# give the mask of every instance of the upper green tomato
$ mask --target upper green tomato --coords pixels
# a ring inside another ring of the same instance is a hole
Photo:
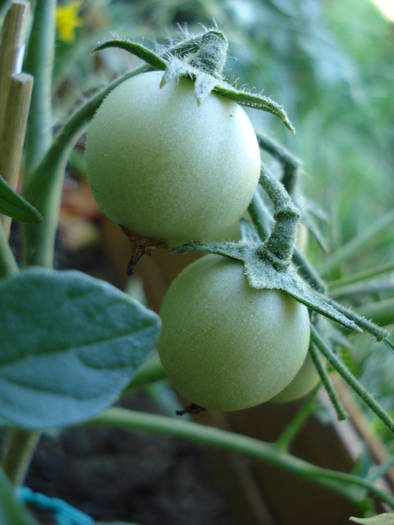
[[[316,370],[312,359],[308,353],[302,366],[295,377],[279,394],[274,397],[271,401],[276,402],[289,402],[301,398],[307,394],[316,386],[320,379],[319,375]]]
[[[194,92],[194,83],[188,79],[182,79],[177,83],[173,81],[160,88],[162,72],[155,71],[139,75],[124,82],[110,93],[98,110],[89,128],[87,140],[87,173],[94,195],[99,205],[112,221],[126,227],[139,236],[174,242],[189,240],[205,240],[213,238],[236,222],[245,211],[257,186],[260,169],[260,155],[255,133],[247,116],[240,106],[224,98],[211,94],[199,107]]]
[[[256,290],[249,286],[243,273],[243,267],[239,262],[209,254],[186,268],[176,279],[167,292],[161,309],[162,329],[158,349],[163,366],[171,382],[185,398],[203,407],[225,411],[236,410],[254,406],[270,399],[286,387],[298,372],[306,356],[310,335],[308,309],[284,292],[273,290]]]

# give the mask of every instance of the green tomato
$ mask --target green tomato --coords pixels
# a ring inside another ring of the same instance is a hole
[[[161,310],[162,328],[158,349],[162,364],[171,382],[185,398],[205,408],[228,411],[246,408],[265,402],[280,392],[295,376],[304,361],[309,344],[310,332],[308,311],[306,307],[283,292],[275,290],[257,290],[249,286],[244,275],[243,267],[239,262],[216,255],[208,255],[190,265],[175,279],[165,296]]]
[[[210,239],[233,225],[244,213],[257,186],[260,169],[260,153],[254,130],[244,110],[234,102],[212,94],[199,106],[194,93],[194,83],[189,79],[181,79],[178,83],[173,80],[160,89],[162,72],[155,71],[139,75],[124,82],[110,93],[98,110],[88,130],[87,145],[87,172],[93,193],[100,207],[113,222],[125,226],[132,232],[140,236],[172,242]]]
[[[310,354],[308,353],[302,366],[293,380],[277,395],[270,400],[273,402],[288,402],[293,401],[302,397],[309,393],[318,383],[320,379],[319,375],[316,370]]]

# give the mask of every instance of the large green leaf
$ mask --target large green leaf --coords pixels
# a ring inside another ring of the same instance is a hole
[[[78,272],[57,272],[45,269],[33,268],[0,282],[0,416],[16,426],[36,429],[51,426],[59,426],[83,421],[115,402],[157,341],[160,325],[158,316],[112,286]]]
[[[0,469],[0,523],[3,525],[38,525],[37,523],[26,509],[15,500],[13,488],[3,472]]]
[[[0,175],[0,213],[6,215],[23,222],[29,222],[38,223],[42,221],[42,216],[39,211],[20,195],[13,190],[4,179]]]

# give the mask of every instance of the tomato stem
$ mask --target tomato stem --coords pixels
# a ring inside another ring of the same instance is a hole
[[[227,55],[228,43],[227,39],[221,31],[215,30],[211,30],[202,35],[199,49],[195,56],[191,61],[191,65],[217,78],[221,78]]]
[[[256,191],[249,206],[248,211],[260,237],[262,241],[265,241],[269,235],[272,227],[273,219],[270,214],[258,192]],[[297,268],[298,272],[308,283],[312,288],[320,292],[325,293],[326,288],[324,283],[320,278],[312,266],[304,256],[299,251],[295,246],[293,253],[293,261]]]
[[[264,134],[260,133],[256,133],[256,135],[260,148],[266,151],[280,163],[283,171],[281,181],[284,186],[290,195],[293,195],[297,187],[299,176],[299,169],[303,162],[295,156],[283,146]]]
[[[148,414],[120,408],[109,408],[88,422],[88,425],[109,427],[135,431],[142,431],[188,439],[194,442],[232,450],[258,460],[275,466],[326,487],[333,491],[342,495],[356,504],[360,504],[360,497],[356,495],[353,490],[346,490],[346,484],[360,487],[384,501],[394,509],[394,498],[367,480],[357,476],[319,467],[286,453],[280,452],[271,444],[243,435],[195,423],[157,415]]]
[[[261,168],[260,183],[273,203],[274,209],[274,224],[271,233],[266,242],[263,249],[262,255],[267,256],[278,269],[286,269],[290,263],[293,254],[296,234],[296,229],[297,223],[300,217],[300,213],[293,203],[291,198],[281,182],[276,179],[265,167]]]
[[[313,344],[310,344],[309,351],[311,357],[313,361],[315,367],[320,377],[322,383],[335,410],[339,421],[346,420],[348,416],[332,384],[328,373],[318,354],[318,353]]]

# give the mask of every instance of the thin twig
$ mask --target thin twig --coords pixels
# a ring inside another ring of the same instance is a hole
[[[316,369],[321,379],[322,383],[337,414],[338,420],[343,420],[347,419],[348,415],[341,402],[332,384],[328,374],[322,362],[321,361],[313,343],[310,344],[309,351],[312,359]]]

